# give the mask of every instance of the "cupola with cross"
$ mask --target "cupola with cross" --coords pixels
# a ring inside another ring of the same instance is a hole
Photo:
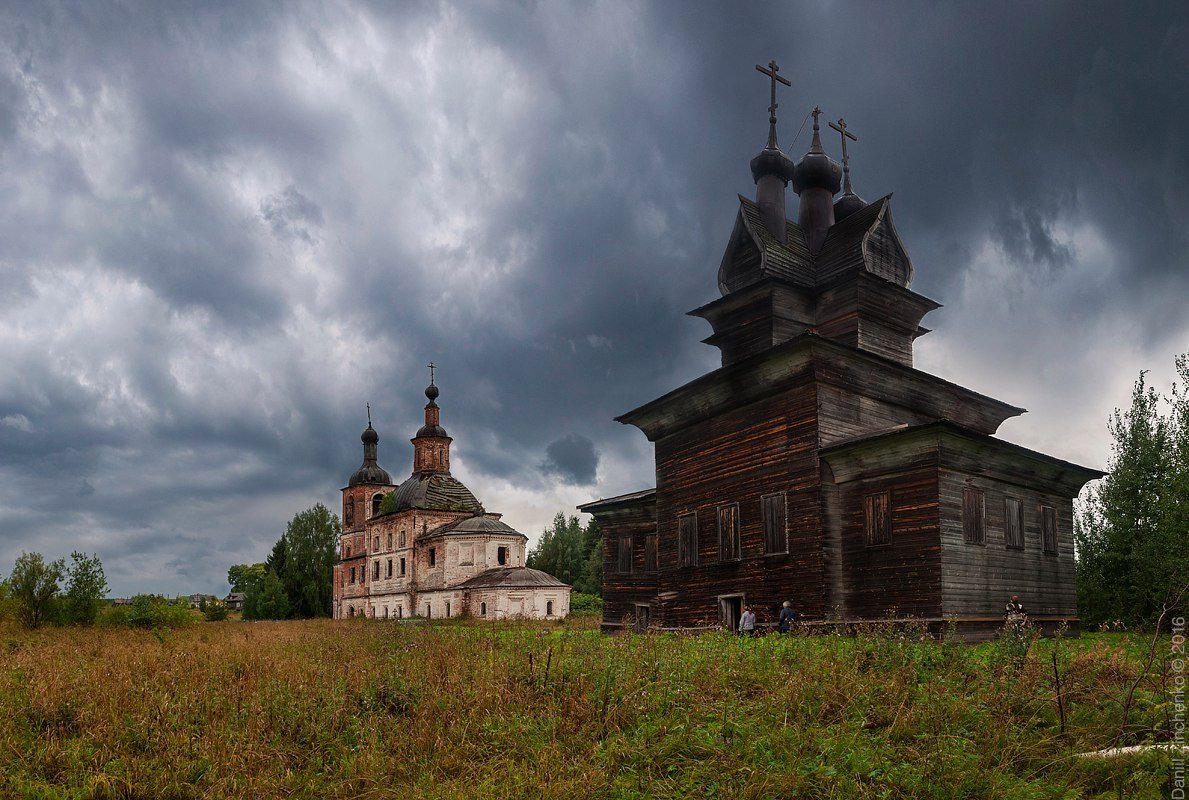
[[[449,473],[449,450],[452,440],[440,423],[440,409],[436,402],[440,392],[434,381],[435,364],[431,362],[428,366],[430,370],[430,383],[424,392],[429,401],[424,408],[425,414],[425,422],[412,440],[414,447],[414,473]]]

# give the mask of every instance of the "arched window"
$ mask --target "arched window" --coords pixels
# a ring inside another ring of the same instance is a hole
[[[397,617],[398,619],[403,618],[403,605],[398,605],[397,608]]]
[[[390,531],[387,535],[387,549],[391,551],[393,544],[393,539],[392,534]]]
[[[507,561],[507,548],[502,546],[497,549],[497,563],[500,565],[505,565]]]
[[[349,607],[348,610],[348,616],[353,618],[355,615],[355,611],[354,607]]]
[[[382,498],[382,494],[378,493],[373,496],[372,500],[371,515],[375,516],[379,514]]]
[[[480,616],[486,616],[486,604],[487,603],[483,602],[480,605]]]
[[[406,532],[403,530],[401,530],[399,536],[399,546],[402,548],[406,546]]]
[[[351,555],[351,548],[348,544],[345,548],[345,558],[349,558]]]
[[[348,497],[346,500],[345,505],[344,516],[346,525],[350,526],[354,524],[354,498]]]
[[[430,548],[428,552],[428,566],[432,567],[436,565],[436,548]]]
[[[426,618],[432,618],[432,612],[431,605],[427,602],[426,609]]]
[[[546,612],[547,616],[553,616],[553,601],[547,601],[546,608]]]
[[[383,610],[383,618],[386,619],[389,617],[389,610],[387,606],[385,606]]]
[[[374,550],[379,552],[380,548],[380,538],[378,535],[374,537]]]
[[[445,617],[449,618],[451,615],[451,610],[450,603],[446,601],[445,606]]]

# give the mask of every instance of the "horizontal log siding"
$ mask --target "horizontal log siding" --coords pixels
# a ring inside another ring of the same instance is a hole
[[[845,607],[848,615],[867,618],[887,616],[893,608],[898,615],[935,617],[941,614],[941,551],[939,531],[938,480],[936,467],[926,465],[901,473],[852,481],[841,486],[842,554],[844,579],[848,589]],[[891,512],[891,544],[867,546],[864,534],[864,499],[868,494],[889,491]]]
[[[604,567],[603,590],[603,622],[609,624],[618,624],[627,616],[634,614],[634,603],[655,603],[657,595],[657,572],[645,570],[645,540],[648,535],[655,533],[655,524],[647,521],[621,522],[606,523],[603,527]],[[618,545],[620,536],[631,536],[633,547],[631,574],[623,574],[617,571],[618,563]]]
[[[1006,603],[1012,594],[1018,594],[1027,611],[1034,615],[1076,616],[1076,595],[1074,575],[1072,500],[1053,493],[999,480],[989,475],[944,468],[940,472],[942,557],[941,568],[943,613],[948,616],[966,617],[1002,615]],[[986,532],[985,545],[967,544],[964,540],[961,514],[964,490],[968,485],[985,493]],[[1009,496],[1022,502],[1024,523],[1024,550],[1007,549],[1005,538],[1005,500]],[[1057,518],[1058,552],[1054,554],[1043,552],[1040,509],[1043,504],[1054,507]]]
[[[820,499],[816,456],[816,400],[814,388],[807,383],[697,424],[656,442],[657,505],[660,611],[654,619],[663,626],[691,626],[718,622],[718,595],[743,593],[761,621],[774,621],[782,601],[789,599],[807,616],[821,616],[824,612],[823,560],[819,524]],[[788,493],[789,554],[765,555],[760,497],[780,490]],[[720,561],[718,549],[717,508],[726,503],[739,503],[741,558],[736,561]],[[691,567],[677,567],[677,515],[692,511],[698,514],[698,564]]]

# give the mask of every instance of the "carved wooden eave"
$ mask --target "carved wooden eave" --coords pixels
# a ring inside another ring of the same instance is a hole
[[[1024,413],[1024,409],[996,400],[893,360],[807,332],[759,354],[718,369],[616,418],[621,423],[637,426],[653,442],[696,423],[755,402],[797,385],[818,382],[833,384],[863,394],[877,394],[891,402],[936,418],[952,418],[973,429],[990,435],[1006,419]]]
[[[949,420],[944,419],[922,425],[904,426],[820,448],[819,454],[830,466],[837,484],[927,463],[985,477],[1024,488],[1042,488],[1066,497],[1075,496],[1088,481],[1102,478],[1103,471],[1074,464],[979,432]]]
[[[577,507],[579,511],[592,514],[599,522],[629,522],[633,521],[656,522],[656,492],[655,487],[643,490],[590,502]]]

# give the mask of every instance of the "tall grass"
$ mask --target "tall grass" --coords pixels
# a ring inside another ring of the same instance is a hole
[[[935,798],[1160,797],[1167,774],[1168,756],[1154,753],[1126,760],[1083,759],[1074,754],[1111,745],[1121,732],[1121,699],[1143,664],[1141,645],[1124,635],[1093,635],[1079,640],[1036,643],[1022,659],[993,644],[972,647],[917,640],[909,634],[876,631],[853,637],[601,636],[590,617],[561,623],[355,622],[209,623],[174,630],[98,629],[0,633],[0,796],[48,798],[241,798],[306,797],[508,798],[530,797]],[[1144,681],[1121,744],[1165,736],[1159,673]],[[1063,688],[1058,706],[1053,663]]]

